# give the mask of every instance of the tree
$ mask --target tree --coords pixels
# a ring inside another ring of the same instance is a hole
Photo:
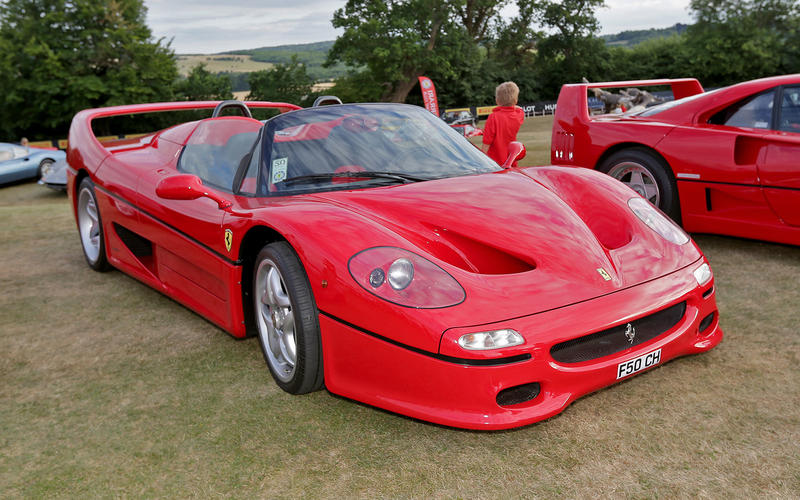
[[[175,97],[179,100],[225,100],[232,99],[233,95],[231,91],[231,81],[228,76],[214,74],[205,69],[205,64],[199,64],[193,68],[188,77],[177,81],[174,87]]]
[[[172,85],[177,76],[176,64],[169,44],[152,38],[151,32],[145,23],[146,10],[142,0],[6,0],[0,7],[0,46],[5,48],[1,63],[9,73],[0,97],[0,125],[4,134],[13,137],[23,134],[30,136],[65,135],[73,115],[80,109],[110,105],[168,100],[172,97]]]
[[[431,0],[349,0],[344,8],[336,10],[332,21],[334,27],[344,29],[344,33],[337,39],[328,54],[328,65],[341,61],[353,67],[365,66],[375,79],[384,87],[382,99],[395,102],[402,102],[416,83],[416,78],[429,68],[450,65],[447,57],[438,48],[444,25],[452,21],[449,10],[450,3]]]
[[[272,69],[259,71],[250,73],[249,79],[250,91],[249,99],[292,103],[299,104],[311,95],[312,80],[307,73],[305,65],[299,62],[296,55],[293,55],[291,61],[286,64],[277,64]]]
[[[603,4],[603,0],[515,0],[518,16],[506,22],[501,15],[502,8],[512,5],[511,0],[348,0],[345,7],[334,12],[333,25],[344,30],[329,52],[327,64],[342,62],[352,67],[361,68],[371,76],[371,80],[382,87],[381,100],[403,102],[417,83],[417,77],[424,74],[435,79],[443,100],[468,98],[474,95],[493,95],[495,85],[510,77],[531,78],[542,71],[531,69],[537,53],[544,47],[550,59],[568,60],[570,65],[579,58],[595,54],[604,45],[592,36],[598,30],[593,10]],[[536,81],[523,87],[528,98],[538,94]],[[537,22],[554,31],[548,38],[533,28]],[[563,72],[550,63],[547,68],[556,77]],[[581,69],[595,63],[590,61],[577,65]],[[580,75],[581,71],[577,69],[570,72]]]
[[[654,38],[637,44],[631,47],[613,47],[609,49],[610,66],[608,72],[600,78],[605,81],[670,78],[678,78],[691,76],[695,74],[689,67],[685,37],[681,35],[674,35],[666,38]]]
[[[797,55],[797,46],[800,41],[800,7],[796,0],[692,0],[690,6],[697,23],[688,28],[686,38],[688,56],[695,75],[707,86],[726,85],[740,81],[766,76],[800,71],[800,61]]]
[[[546,3],[539,13],[539,22],[551,33],[538,43],[537,65],[541,70],[543,85],[542,92],[548,95],[557,95],[562,83],[577,82],[583,77],[597,81],[602,74],[608,71],[608,51],[603,41],[595,36],[600,26],[594,14],[595,9],[603,5],[603,0],[568,0],[556,1],[552,0]]]

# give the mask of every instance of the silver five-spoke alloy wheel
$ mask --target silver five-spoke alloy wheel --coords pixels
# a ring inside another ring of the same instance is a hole
[[[92,264],[96,263],[100,257],[101,245],[101,227],[95,199],[89,186],[83,186],[80,191],[78,201],[78,222],[80,235],[83,247],[87,260]]]
[[[275,376],[285,383],[291,381],[295,371],[297,362],[297,349],[295,321],[294,313],[283,277],[275,263],[269,259],[263,259],[257,267],[255,288],[256,294],[255,300],[256,318],[258,325],[258,330],[266,356]]]
[[[625,161],[614,166],[607,174],[613,177],[627,185],[641,196],[657,207],[660,206],[661,197],[656,179],[650,171],[642,165],[636,162],[629,161]]]

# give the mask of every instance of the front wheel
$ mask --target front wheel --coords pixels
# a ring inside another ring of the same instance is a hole
[[[680,222],[680,212],[676,182],[670,168],[660,156],[648,150],[641,148],[631,148],[616,152],[603,161],[597,169],[622,182],[656,206],[675,221]]]
[[[302,394],[320,389],[323,384],[322,350],[317,308],[306,274],[298,257],[290,245],[284,242],[276,242],[267,245],[258,253],[254,268],[253,291],[255,320],[262,352],[272,375],[279,387],[292,394]]]
[[[111,267],[107,260],[105,243],[100,213],[92,181],[87,177],[82,180],[79,186],[77,200],[77,217],[79,233],[84,255],[88,265],[93,269],[100,272],[109,271]]]
[[[41,179],[52,171],[54,163],[54,161],[50,159],[45,159],[40,162],[37,173],[38,179]]]

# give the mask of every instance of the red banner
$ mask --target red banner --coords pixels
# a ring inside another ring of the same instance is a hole
[[[421,88],[423,100],[426,109],[438,117],[439,115],[438,102],[435,87],[431,79],[425,76],[418,77]]]

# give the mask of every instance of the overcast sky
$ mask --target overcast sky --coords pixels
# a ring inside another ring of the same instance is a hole
[[[345,0],[229,0],[223,4],[218,0],[144,0],[148,10],[148,23],[155,37],[172,39],[172,47],[176,53],[210,53],[288,44],[317,42],[336,39],[337,31],[330,25],[334,10],[345,5]],[[597,10],[597,16],[602,26],[601,34],[611,34],[626,30],[668,27],[678,22],[687,24],[692,21],[687,8],[690,0],[606,0],[607,7]]]

